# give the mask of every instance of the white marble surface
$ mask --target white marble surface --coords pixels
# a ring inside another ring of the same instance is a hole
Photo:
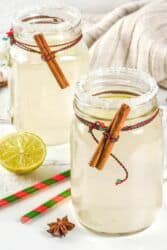
[[[2,197],[12,192],[28,186],[43,179],[47,178],[50,176],[54,175],[57,170],[57,166],[53,167],[47,160],[47,169],[46,171],[46,167],[42,167],[35,171],[31,174],[23,176],[18,176],[9,172],[3,168],[0,167],[0,197]],[[6,115],[9,108],[9,92],[8,88],[3,88],[1,89],[0,90],[0,101],[1,99],[0,106],[0,137],[1,137],[11,132],[15,131],[14,127],[11,125],[6,121],[8,117]],[[58,164],[59,165],[63,163],[68,163],[70,160],[69,150],[69,146],[58,146],[54,151],[54,153],[51,152],[49,156],[54,154]],[[167,118],[166,106],[167,102],[167,90],[159,89],[158,97],[160,106],[164,108],[164,112],[165,116],[163,117]],[[164,120],[165,132],[167,135],[167,122],[165,118]],[[5,123],[3,123],[3,115],[5,118]],[[65,164],[64,167],[68,166]]]
[[[167,239],[166,235],[167,229],[167,184],[164,184],[164,201],[163,206],[156,220],[150,228],[138,234],[124,237],[114,237],[100,236],[85,229],[79,224],[73,212],[71,202],[70,200],[59,206],[35,221],[32,224],[24,225],[20,222],[20,217],[27,212],[51,198],[71,185],[68,180],[67,182],[54,186],[43,192],[35,195],[28,199],[0,211],[0,245],[2,250],[28,250],[32,249],[49,250],[53,250],[61,248],[63,250],[72,250],[76,249],[85,250],[102,250],[100,249],[109,250],[124,250],[126,247],[126,250],[167,250]],[[0,167],[0,197],[2,197],[20,189],[21,188],[26,187],[36,182],[68,168],[70,166],[57,164],[56,166],[49,165],[38,169],[31,174],[26,176],[17,176]],[[76,228],[67,237],[62,239],[52,238],[46,231],[47,227],[47,223],[54,221],[58,217],[62,217],[68,215],[71,220],[76,224]],[[68,146],[61,146],[56,151],[56,158],[61,162],[67,162],[69,157],[69,150]],[[5,113],[8,100],[8,89],[0,90],[0,98],[3,103],[2,107]],[[1,136],[14,129],[10,125],[2,124],[0,126],[0,132]],[[159,98],[162,104],[166,103],[167,92],[160,89]]]
[[[66,250],[104,250],[154,250],[160,249],[161,250],[167,250],[167,239],[166,235],[167,229],[167,197],[164,201],[164,206],[152,227],[138,234],[124,237],[109,237],[97,235],[83,228],[78,223],[72,211],[70,201],[61,206],[56,209],[54,209],[48,214],[39,219],[32,224],[26,225],[22,225],[19,221],[20,216],[26,212],[31,208],[39,204],[67,186],[68,184],[53,188],[42,194],[35,196],[32,198],[0,212],[0,221],[1,249],[6,250],[33,250],[37,249],[44,250],[53,250],[57,249]],[[73,231],[69,233],[67,237],[62,239],[52,238],[46,231],[47,227],[46,224],[52,221],[56,218],[66,215],[67,214],[72,221],[76,223],[76,227]],[[164,186],[165,191],[164,194],[167,194],[167,186]]]
[[[33,196],[31,198],[0,211],[0,249],[5,250],[33,250],[37,249],[44,250],[53,250],[57,249],[66,250],[102,250],[158,250],[156,249],[167,250],[167,239],[166,235],[167,229],[167,184],[164,184],[164,199],[163,206],[156,220],[150,228],[138,234],[124,237],[109,237],[97,235],[83,228],[77,221],[73,212],[70,200],[57,208],[52,210],[48,213],[32,223],[28,225],[23,225],[19,220],[22,215],[55,195],[66,188],[71,184],[67,182],[50,188],[46,191]],[[0,197],[6,195],[29,185],[46,177],[46,178],[69,167],[68,165],[61,165],[57,164],[57,166],[48,165],[46,171],[46,167],[42,167],[26,177],[18,177],[1,167],[0,168]],[[0,0],[0,7],[1,12],[0,19],[0,32],[5,31],[10,25],[12,14],[19,8],[38,3],[52,1],[48,0],[11,0],[7,2],[4,0]],[[67,237],[62,239],[52,238],[46,231],[48,223],[67,214],[71,220],[76,223],[76,228]],[[102,12],[114,7],[113,3],[116,4],[127,1],[121,0],[117,1],[105,0],[88,1],[82,0],[65,0],[64,2],[76,5],[84,11],[91,11]],[[0,90],[0,120],[6,111],[8,100],[8,89]],[[65,146],[66,147],[60,147],[57,151],[57,157],[60,162],[68,162],[69,152],[69,148]],[[161,105],[166,106],[167,102],[167,91],[161,89],[158,96]],[[1,123],[0,128],[0,134],[1,136],[7,132],[14,129]]]

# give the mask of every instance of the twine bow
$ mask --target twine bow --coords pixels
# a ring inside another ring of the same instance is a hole
[[[88,132],[89,132],[96,143],[98,144],[99,142],[95,135],[93,131],[95,129],[103,132],[104,136],[108,137],[106,138],[110,137],[110,134],[109,134],[107,129],[104,123],[100,122],[101,121],[97,121],[94,123],[89,124],[88,128]],[[123,170],[125,174],[125,177],[122,179],[118,178],[115,183],[115,185],[119,185],[126,181],[128,178],[128,171],[122,162],[113,154],[111,154],[111,156],[120,166]],[[116,138],[108,138],[112,141],[117,142],[119,138],[118,136],[118,138],[114,139]]]
[[[76,114],[76,118],[82,123],[86,126],[88,127],[88,131],[91,135],[95,142],[98,144],[99,142],[95,135],[94,134],[93,130],[98,130],[104,132],[108,129],[107,128],[106,125],[102,122],[101,121],[97,121],[93,123],[89,121],[82,118]],[[140,128],[141,127],[145,126],[152,122],[157,116],[159,113],[159,109],[156,109],[152,116],[151,115],[148,119],[141,121],[140,121],[137,123],[132,125],[126,126],[122,128],[122,131],[128,131]],[[113,154],[111,154],[111,156],[120,166],[123,170],[125,174],[125,177],[122,179],[118,178],[115,183],[117,185],[121,184],[127,180],[129,176],[128,171],[122,162]]]

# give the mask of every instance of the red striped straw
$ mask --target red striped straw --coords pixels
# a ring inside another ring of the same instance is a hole
[[[44,203],[38,207],[27,213],[23,216],[21,218],[21,222],[24,223],[32,222],[34,219],[42,215],[47,212],[54,206],[55,206],[62,201],[67,198],[71,195],[71,190],[69,189],[67,189],[51,199]]]
[[[70,170],[66,170],[68,171],[63,172],[52,177],[48,179],[42,181],[20,191],[4,198],[0,200],[0,208],[6,207],[14,203],[29,197],[31,195],[37,192],[41,191],[54,184],[57,183],[61,182],[65,180],[69,177],[70,177]]]

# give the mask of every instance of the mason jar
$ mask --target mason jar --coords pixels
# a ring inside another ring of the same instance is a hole
[[[75,85],[79,78],[88,71],[89,57],[88,50],[82,39],[81,22],[81,17],[79,11],[72,7],[61,5],[52,5],[54,6],[43,7],[19,12],[14,19],[12,24],[13,28],[8,34],[12,44],[10,47],[10,63],[12,68],[10,85],[11,93],[11,106],[10,111],[13,123],[16,129],[29,131],[41,136],[47,145],[53,145],[66,143],[69,139],[69,130],[73,112],[72,103]],[[55,56],[57,62],[68,82],[70,86],[65,89],[61,89],[43,57],[41,56],[40,51],[34,39],[34,35],[39,33],[43,34],[51,50],[56,51]]]
[[[75,116],[73,122],[71,134],[71,163],[72,169],[71,177],[72,199],[73,205],[80,222],[85,226],[94,231],[102,233],[115,234],[126,234],[138,232],[150,226],[161,206],[162,202],[162,183],[163,161],[163,140],[161,111],[159,110],[156,97],[158,89],[156,82],[147,74],[134,69],[120,68],[104,68],[89,73],[78,83],[74,103]],[[119,139],[114,145],[113,151],[103,169],[99,170],[88,165],[90,161],[99,141],[109,125],[115,113],[123,103],[129,105],[131,110],[129,115],[120,134]]]

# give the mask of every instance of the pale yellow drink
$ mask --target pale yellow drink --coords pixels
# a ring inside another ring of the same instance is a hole
[[[26,130],[34,133],[40,136],[48,145],[52,145],[65,143],[68,141],[70,124],[73,112],[72,103],[75,85],[81,76],[88,71],[89,59],[88,50],[82,39],[73,46],[60,52],[56,53],[56,59],[70,85],[67,89],[62,90],[59,86],[55,79],[46,62],[41,59],[41,55],[26,50],[19,47],[14,44],[11,49],[12,69],[11,100],[12,99],[11,107],[14,124],[18,130]],[[68,20],[59,24],[36,24],[34,29],[34,19],[28,22],[30,31],[26,33],[26,31],[21,33],[16,24],[16,39],[27,44],[36,45],[33,37],[35,33],[43,33],[49,45],[60,45],[74,40],[82,34],[78,24],[77,28],[72,26],[72,22],[75,17],[70,16]],[[62,15],[65,15],[66,10],[62,9]],[[36,18],[35,22],[41,21],[41,18]],[[58,47],[51,47],[52,51],[62,46]],[[56,25],[57,25],[65,25],[58,29]],[[48,22],[48,18],[44,18],[44,22]],[[19,16],[19,26],[21,21]],[[55,30],[53,29],[55,25]]]
[[[117,179],[125,179],[125,172],[121,166],[111,156],[102,171],[100,171],[89,166],[89,162],[95,150],[97,144],[89,132],[89,127],[77,118],[74,119],[71,137],[72,179],[72,198],[75,210],[81,223],[93,230],[98,232],[116,234],[121,234],[134,233],[150,226],[162,203],[162,181],[163,159],[163,148],[161,115],[160,111],[153,120],[148,124],[135,129],[121,132],[119,140],[115,145],[112,153],[123,163],[128,172],[128,177],[126,181],[119,185],[115,185]],[[119,101],[119,102],[131,104],[131,112],[125,126],[133,125],[142,121],[145,121],[154,116],[157,111],[157,104],[155,98],[145,104],[134,107],[133,105],[139,96],[120,94],[110,94],[98,95],[100,100],[105,102],[101,108],[99,100],[89,101],[93,104],[84,106],[82,102],[75,100],[75,109],[77,116],[87,121],[92,122],[100,121],[108,125],[117,109],[112,108],[112,103]],[[102,131],[97,130],[93,130],[95,136],[99,141],[102,136]],[[97,83],[97,92],[99,92]]]

